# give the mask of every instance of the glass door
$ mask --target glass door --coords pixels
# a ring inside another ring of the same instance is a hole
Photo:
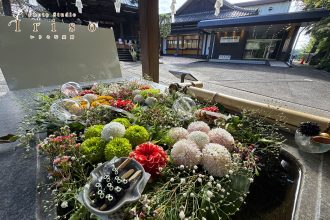
[[[278,51],[278,45],[281,41],[281,39],[248,39],[246,45],[244,55],[244,59],[265,59],[263,60],[275,59],[276,55]]]

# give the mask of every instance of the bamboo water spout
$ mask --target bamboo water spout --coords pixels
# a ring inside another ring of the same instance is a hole
[[[219,103],[224,106],[227,110],[235,112],[241,112],[244,110],[254,111],[261,116],[264,116],[269,119],[274,121],[278,121],[286,124],[286,125],[290,130],[290,132],[294,132],[300,124],[302,122],[307,121],[311,121],[316,123],[320,126],[321,130],[329,129],[330,125],[330,119],[328,118],[318,116],[289,109],[267,104],[257,102],[248,100],[210,91],[206,90],[199,86],[197,87],[190,83],[185,83],[183,84],[175,84],[187,92],[186,93],[191,95],[200,100],[209,101]]]

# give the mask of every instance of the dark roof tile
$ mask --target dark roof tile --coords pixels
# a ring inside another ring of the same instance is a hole
[[[209,11],[197,13],[187,14],[175,16],[175,21],[174,23],[196,22],[198,22],[204,20],[222,19],[238,17],[249,16],[253,15],[257,15],[259,13],[256,11],[252,11],[232,10],[221,10],[219,15],[217,16],[214,15],[215,12],[213,11]]]

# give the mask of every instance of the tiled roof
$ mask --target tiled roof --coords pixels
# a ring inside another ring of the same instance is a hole
[[[230,10],[221,10],[219,15],[217,16],[214,15],[215,12],[213,11],[209,11],[197,13],[187,14],[175,16],[175,21],[174,23],[196,22],[198,22],[204,20],[222,19],[238,17],[249,16],[254,15],[258,15],[258,12],[256,11],[242,10],[234,10],[228,9]]]
[[[137,1],[127,0],[121,0],[121,3],[127,5],[127,6],[137,8],[138,6]]]

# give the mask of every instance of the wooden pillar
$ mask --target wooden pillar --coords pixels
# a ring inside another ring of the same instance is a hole
[[[123,24],[121,21],[119,25],[120,25],[120,37],[124,42],[124,37]]]
[[[2,0],[2,3],[4,15],[8,16],[12,16],[11,4],[10,0]]]
[[[176,51],[176,55],[180,55],[179,54],[180,42],[179,44],[180,40],[179,36],[177,33],[177,38]]]
[[[209,49],[208,60],[213,59],[214,44],[215,38],[215,32],[213,31],[212,30],[210,44]]]
[[[200,45],[201,38],[200,37],[201,33],[199,31],[198,34],[198,42],[197,51],[196,58],[198,58],[199,57]]]
[[[149,78],[153,81],[159,83],[159,48],[160,44],[159,39],[159,17],[158,8],[159,4],[158,0],[139,0],[139,13],[140,21],[141,43],[141,50],[142,70],[143,76]]]

